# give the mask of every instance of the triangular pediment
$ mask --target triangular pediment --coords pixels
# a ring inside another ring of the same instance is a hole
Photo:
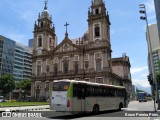
[[[53,51],[54,54],[57,53],[65,52],[70,51],[75,51],[79,49],[80,49],[78,45],[74,44],[69,38],[66,38],[57,46],[56,47]]]

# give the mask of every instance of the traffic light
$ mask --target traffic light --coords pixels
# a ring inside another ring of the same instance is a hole
[[[151,85],[153,85],[152,73],[151,75],[150,73],[147,77],[150,84]]]
[[[140,19],[142,20],[146,20],[146,17],[141,16]]]
[[[141,10],[138,12],[144,14],[146,12],[143,10]]]

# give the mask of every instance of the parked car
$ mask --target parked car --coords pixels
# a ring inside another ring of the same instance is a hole
[[[4,102],[5,101],[3,96],[0,96],[0,102]]]

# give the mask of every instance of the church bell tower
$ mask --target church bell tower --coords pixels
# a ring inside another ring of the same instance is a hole
[[[106,15],[106,10],[104,1],[102,0],[92,0],[92,4],[90,9],[89,7],[88,15],[88,19],[89,33],[89,42],[104,41],[108,41],[110,44],[110,22],[108,13],[108,11]]]
[[[47,1],[45,1],[45,4],[44,9],[41,13],[41,14],[39,13],[38,17],[38,21],[36,22],[35,20],[34,28],[34,32],[33,30],[34,36],[34,48],[33,48],[35,52],[37,55],[41,55],[42,53],[42,51],[49,51],[54,48],[56,47],[56,43],[57,43],[56,39],[55,30],[54,24],[52,22],[52,17],[49,13],[47,9]]]

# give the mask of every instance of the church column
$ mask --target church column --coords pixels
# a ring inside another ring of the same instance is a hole
[[[52,93],[52,87],[53,81],[51,79],[49,82],[49,102],[51,106],[52,97],[51,95]]]
[[[46,68],[45,70],[46,66],[45,68],[46,64],[45,62],[47,61],[42,60],[42,65],[41,63],[42,68],[40,69],[42,69],[42,73],[46,73]]]
[[[74,57],[72,56],[70,56],[69,65],[69,71],[73,71],[74,69],[73,68],[73,64],[74,66],[73,61]]]
[[[83,70],[83,61],[84,63],[83,58],[83,54],[81,54],[80,57],[80,61],[81,61],[80,65],[80,69]]]
[[[36,62],[35,60],[32,64],[32,75],[34,75],[35,74],[36,76]]]
[[[109,67],[108,62],[108,56],[106,52],[107,51],[103,51],[102,53],[103,57],[103,68],[108,68]]]
[[[92,68],[93,70],[94,66],[94,62],[95,58],[94,60],[94,54],[92,52],[90,55],[90,68]]]
[[[45,81],[43,81],[42,80],[41,85],[40,97],[44,97],[45,95],[44,96],[45,86]]]
[[[52,97],[50,96],[52,92],[52,87],[53,81],[51,81],[53,80],[49,81],[49,96]]]
[[[31,86],[31,97],[35,97],[35,81],[32,81]]]
[[[58,68],[58,72],[62,73],[62,57],[59,57]]]
[[[71,61],[71,57],[69,57],[68,63],[69,67],[68,65],[68,71],[72,70],[71,69],[71,64],[73,64]]]

